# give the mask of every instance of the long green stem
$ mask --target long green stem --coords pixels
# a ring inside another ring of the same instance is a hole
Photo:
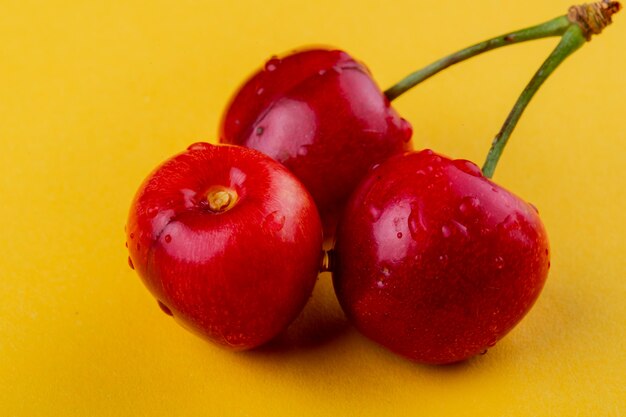
[[[391,101],[418,84],[439,72],[455,64],[483,53],[500,47],[537,39],[555,36],[562,36],[565,32],[573,23],[565,16],[560,16],[545,23],[502,35],[496,37],[476,44],[458,51],[439,60],[411,74],[384,92],[385,96]]]
[[[586,40],[582,30],[579,26],[574,24],[569,27],[563,35],[561,41],[535,74],[529,83],[523,91],[508,116],[504,124],[493,141],[482,170],[485,177],[490,178],[493,176],[497,163],[508,140],[516,125],[525,109],[536,92],[543,83],[564,60],[584,44]]]

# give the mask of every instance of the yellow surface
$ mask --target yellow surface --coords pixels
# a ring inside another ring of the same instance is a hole
[[[126,263],[123,229],[130,200],[141,180],[156,164],[197,140],[214,140],[223,106],[237,85],[269,56],[306,44],[335,44],[367,63],[381,85],[387,87],[410,71],[471,42],[564,14],[570,1],[468,2],[398,1],[394,2],[325,0],[297,3],[284,0],[242,1],[51,1],[0,0],[0,268],[0,416],[539,416],[617,416],[626,414],[625,321],[626,317],[624,181],[626,131],[623,121],[626,98],[626,13],[615,16],[615,24],[569,59],[535,98],[514,135],[495,177],[497,181],[538,206],[551,238],[553,261],[548,283],[534,310],[513,332],[486,355],[456,366],[432,367],[409,363],[372,344],[347,325],[333,295],[329,275],[323,274],[304,314],[276,344],[258,351],[236,354],[221,350],[188,333],[163,314]],[[481,162],[492,138],[525,83],[556,42],[555,38],[497,51],[447,71],[400,98],[394,106],[415,126],[414,145]]]

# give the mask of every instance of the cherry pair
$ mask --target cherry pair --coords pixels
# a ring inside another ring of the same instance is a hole
[[[161,165],[141,186],[132,205],[127,226],[128,258],[166,313],[174,316],[182,325],[232,349],[248,349],[264,344],[286,328],[302,309],[312,291],[322,258],[322,225],[332,237],[339,217],[332,267],[335,290],[346,315],[364,335],[411,359],[429,363],[452,363],[483,352],[505,335],[529,310],[541,291],[550,265],[547,235],[534,207],[489,180],[503,148],[531,97],[556,67],[619,9],[619,3],[604,2],[574,8],[565,16],[531,28],[498,37],[455,53],[413,74],[383,94],[378,89],[364,66],[340,51],[312,50],[272,59],[245,84],[233,100],[223,119],[220,141],[258,149],[276,160],[244,147],[198,143]],[[562,40],[525,89],[496,139],[482,171],[470,161],[451,159],[430,151],[408,152],[412,128],[390,106],[388,101],[449,65],[495,47],[546,36],[562,36]]]

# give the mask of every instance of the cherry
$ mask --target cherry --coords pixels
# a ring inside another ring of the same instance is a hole
[[[319,208],[327,236],[332,236],[338,214],[352,191],[371,166],[381,162],[390,156],[410,149],[411,126],[397,114],[371,77],[367,68],[346,53],[338,50],[313,49],[293,53],[281,58],[272,58],[240,88],[225,111],[221,125],[220,142],[241,145],[261,151],[287,166],[309,190]]]
[[[302,184],[282,165],[254,150],[232,146],[197,143],[184,152],[166,161],[147,178],[138,190],[131,207],[127,225],[127,242],[130,254],[129,263],[138,273],[164,312],[173,316],[182,325],[219,344],[235,350],[250,349],[267,342],[288,326],[304,306],[312,292],[321,261],[322,237],[321,223],[314,202]]]
[[[549,251],[547,235],[536,211],[532,206],[483,176],[477,166],[467,160],[452,160],[428,150],[393,157],[369,174],[351,198],[338,229],[335,251],[336,255],[333,277],[337,296],[348,317],[363,334],[393,351],[416,361],[438,364],[459,361],[482,352],[495,344],[523,318],[538,297],[546,279],[549,267]]]
[[[550,266],[549,249],[547,234],[535,208],[490,180],[504,148],[521,115],[540,86],[565,59],[611,22],[611,16],[621,8],[618,2],[604,1],[589,5],[573,6],[567,16],[550,21],[546,25],[562,35],[562,39],[524,89],[493,142],[482,170],[467,160],[453,160],[430,151],[395,156],[384,162],[366,177],[350,199],[337,232],[333,277],[336,294],[347,315],[362,333],[393,351],[413,360],[436,364],[456,362],[486,351],[511,330],[527,313],[541,292]]]

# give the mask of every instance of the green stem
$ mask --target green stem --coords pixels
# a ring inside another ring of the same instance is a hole
[[[585,36],[581,28],[577,24],[572,24],[565,32],[562,37],[561,41],[535,74],[518,99],[501,129],[493,141],[482,170],[485,177],[492,178],[498,161],[509,138],[523,112],[536,92],[553,71],[570,55],[583,45],[586,41]]]
[[[385,96],[391,101],[418,84],[439,72],[457,63],[473,57],[480,54],[500,47],[532,40],[555,36],[562,36],[572,24],[566,16],[560,16],[545,23],[502,35],[476,44],[456,52],[441,59],[411,74],[384,92]]]

